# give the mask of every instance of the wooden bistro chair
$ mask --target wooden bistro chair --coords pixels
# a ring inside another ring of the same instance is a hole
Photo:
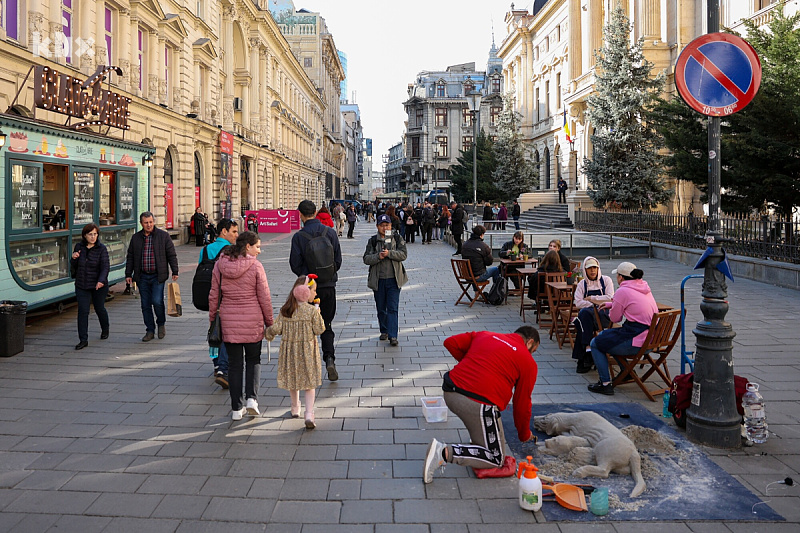
[[[672,383],[666,360],[680,334],[680,309],[655,313],[654,315],[645,342],[639,351],[634,356],[608,356],[610,369],[614,365],[620,366],[620,372],[612,379],[615,387],[632,379],[641,389],[651,401],[656,401],[653,394],[661,394],[668,390]],[[654,373],[658,373],[667,387],[650,392],[644,382]],[[635,368],[638,364],[640,373],[647,366],[647,370],[639,376]]]
[[[579,309],[575,307],[574,295],[577,284],[573,284],[572,289],[569,293],[571,298],[568,306],[566,302],[562,302],[558,315],[555,328],[559,349],[561,349],[565,341],[569,338],[570,346],[574,348],[575,330],[573,324],[573,320],[577,318]]]
[[[549,305],[549,299],[547,282],[565,282],[565,276],[563,272],[545,272],[543,281],[540,282],[540,286],[544,285],[545,289],[537,294],[536,304],[537,322],[541,328],[546,327],[550,328],[554,322],[553,312],[554,308]],[[538,278],[536,281],[539,282]]]
[[[562,324],[561,319],[562,312],[567,311],[574,305],[574,292],[577,285],[573,284],[567,286],[567,289],[556,290],[547,285],[548,304],[549,304],[552,321],[550,326],[549,335],[551,341],[555,333],[557,342],[561,335],[561,328]],[[569,321],[565,329],[569,330]],[[558,347],[561,348],[561,342]]]
[[[491,278],[485,281],[478,282],[472,271],[470,260],[465,259],[451,259],[451,264],[456,280],[461,288],[462,292],[455,304],[456,306],[461,303],[465,295],[469,301],[469,307],[472,307],[479,298],[488,303],[484,295],[483,290],[490,282]],[[475,297],[470,297],[468,293],[469,289],[475,289]],[[468,304],[465,300],[464,304]]]

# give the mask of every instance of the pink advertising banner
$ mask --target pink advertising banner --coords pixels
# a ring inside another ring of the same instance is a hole
[[[245,218],[251,214],[256,214],[258,221],[258,229],[259,233],[287,233],[300,228],[299,213],[297,210],[255,210],[251,211],[246,211]]]

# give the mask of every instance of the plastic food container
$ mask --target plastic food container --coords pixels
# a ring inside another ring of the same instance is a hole
[[[448,409],[443,397],[421,397],[423,413],[427,422],[446,422],[447,420]]]

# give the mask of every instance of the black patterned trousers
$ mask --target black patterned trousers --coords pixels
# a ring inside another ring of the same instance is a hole
[[[456,392],[444,392],[444,398],[448,408],[460,418],[469,432],[471,444],[448,444],[448,456],[451,463],[480,469],[502,467],[505,458],[504,453],[505,440],[500,413],[495,406],[483,404]]]

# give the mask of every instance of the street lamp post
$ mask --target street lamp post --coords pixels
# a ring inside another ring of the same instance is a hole
[[[477,147],[478,123],[481,100],[481,92],[473,90],[467,94],[467,98],[472,118],[473,128],[473,205],[475,210],[477,210]]]

